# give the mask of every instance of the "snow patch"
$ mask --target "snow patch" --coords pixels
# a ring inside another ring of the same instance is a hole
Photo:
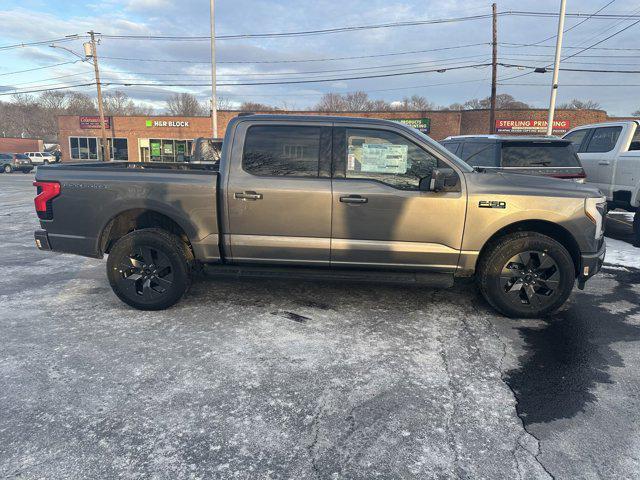
[[[640,249],[626,242],[619,240],[606,237],[606,241],[607,249],[605,259],[605,263],[635,268],[640,268]]]

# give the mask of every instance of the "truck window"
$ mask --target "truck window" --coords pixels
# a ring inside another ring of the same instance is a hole
[[[583,141],[591,129],[584,129],[571,132],[564,136],[563,139],[571,141],[576,151],[580,151],[580,147]]]
[[[604,127],[596,128],[586,148],[585,152],[592,153],[602,153],[611,151],[615,146],[622,129],[621,125],[613,127]]]
[[[529,142],[510,142],[503,143],[502,152],[502,167],[580,167],[580,163],[573,146],[570,142],[550,142],[537,144]]]
[[[460,142],[441,142],[442,145],[450,152],[456,155],[458,154],[458,151],[460,146]]]
[[[367,179],[376,180],[401,190],[418,190],[420,179],[431,176],[432,169],[444,166],[439,160],[412,142],[397,134],[389,131],[370,129],[346,129],[347,143],[347,157],[345,177],[355,179]]]
[[[636,126],[636,129],[629,146],[629,151],[636,151],[640,150],[640,126]]]
[[[498,161],[496,153],[496,147],[498,145],[494,142],[464,142],[462,146],[460,157],[471,166],[498,167]]]
[[[242,167],[246,172],[259,176],[278,176],[315,177],[319,176],[320,128],[311,126],[257,125],[248,128],[246,136],[242,160]]]

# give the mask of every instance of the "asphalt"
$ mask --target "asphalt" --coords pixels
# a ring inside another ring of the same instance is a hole
[[[640,474],[640,271],[611,265],[573,296],[565,308],[549,320],[511,320],[493,313],[471,285],[433,291],[416,287],[287,281],[241,281],[200,279],[180,305],[163,312],[137,312],[118,301],[106,282],[104,261],[43,252],[34,248],[32,234],[38,223],[32,207],[32,175],[0,175],[0,443],[0,478],[155,478],[159,479],[226,478],[366,479],[377,478],[638,478]]]

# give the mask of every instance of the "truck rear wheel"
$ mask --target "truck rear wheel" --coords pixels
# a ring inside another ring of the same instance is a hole
[[[504,315],[511,317],[528,318],[545,316],[553,312],[563,305],[572,291],[576,277],[574,264],[571,256],[564,246],[550,237],[534,232],[517,232],[500,238],[488,246],[479,263],[477,279],[480,291],[489,304]]]
[[[142,310],[160,310],[165,309],[177,303],[187,291],[191,282],[191,272],[193,264],[193,256],[188,246],[177,236],[161,229],[149,228],[134,231],[120,238],[112,247],[107,260],[107,275],[113,291],[122,301],[135,308]]]

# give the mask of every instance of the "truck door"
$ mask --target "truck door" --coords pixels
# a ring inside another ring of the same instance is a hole
[[[466,197],[462,180],[459,176],[457,191],[425,192],[418,189],[421,178],[429,177],[433,168],[451,167],[425,147],[414,142],[399,131],[362,125],[363,128],[334,128],[334,150],[333,207],[331,257],[332,266],[349,265],[394,268],[427,268],[442,271],[454,271],[459,258],[466,208]]]
[[[306,123],[241,122],[236,128],[224,195],[227,209],[226,243],[230,248],[229,257],[235,263],[275,263],[304,265],[323,264],[328,265],[330,261],[331,195],[330,165],[331,159],[331,125],[327,123],[304,122]]]
[[[579,157],[587,175],[587,182],[593,184],[610,197],[610,190],[617,150],[616,145],[621,138],[622,126],[610,126],[594,128],[590,136],[586,139]]]

